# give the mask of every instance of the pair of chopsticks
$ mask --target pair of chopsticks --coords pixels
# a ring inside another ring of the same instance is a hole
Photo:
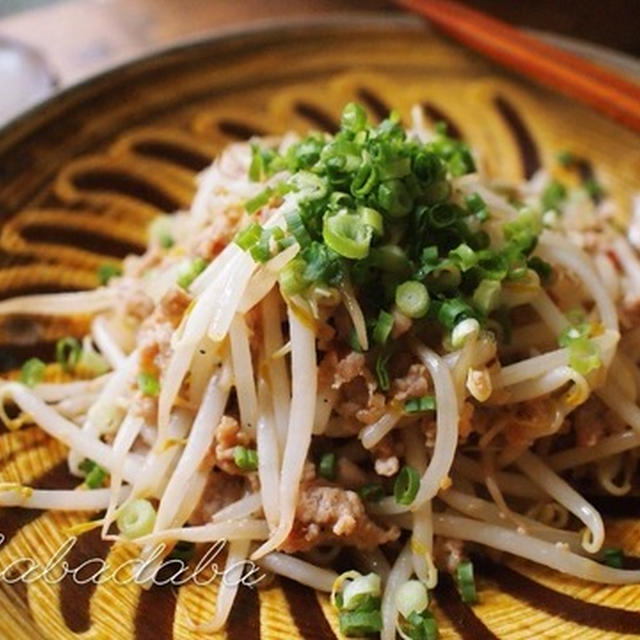
[[[429,19],[431,23],[449,35],[506,67],[524,75],[594,108],[601,113],[640,133],[640,86],[610,70],[599,66],[544,42],[483,13],[451,0],[395,0],[398,4]]]

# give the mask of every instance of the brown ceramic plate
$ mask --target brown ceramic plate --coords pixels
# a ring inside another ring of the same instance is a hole
[[[258,133],[311,128],[334,129],[341,106],[348,100],[359,99],[377,119],[393,105],[405,116],[413,103],[422,102],[431,120],[449,122],[450,130],[481,150],[491,174],[517,180],[552,162],[557,149],[569,149],[584,159],[583,169],[592,172],[624,204],[640,185],[640,138],[560,97],[508,75],[415,22],[385,18],[355,20],[343,18],[237,33],[181,47],[125,66],[59,96],[6,129],[0,137],[0,297],[36,292],[85,289],[96,285],[96,266],[144,249],[146,224],[157,214],[187,207],[194,191],[193,178],[226,143]],[[605,587],[562,576],[542,567],[514,560],[501,564],[488,560],[477,564],[480,603],[472,608],[462,604],[450,579],[443,577],[435,593],[435,611],[443,638],[617,638],[640,634],[640,587]],[[68,577],[59,583],[40,579],[30,584],[0,582],[0,637],[18,640],[82,638],[151,638],[155,640],[196,638],[188,622],[211,617],[216,587],[155,588],[147,592],[134,585],[78,585]],[[311,638],[325,640],[339,636],[327,598],[285,580],[267,590],[242,590],[225,635],[234,640]],[[0,481],[18,481],[42,488],[73,487],[78,482],[67,473],[64,449],[33,426],[0,436]],[[1,511],[0,569],[25,556],[46,564],[65,538],[67,527],[88,520],[93,514],[56,514],[14,509]],[[83,319],[10,318],[0,323],[0,365],[7,371],[32,353],[50,357],[56,337],[85,330]],[[609,517],[611,541],[638,554],[640,529],[630,514],[640,513],[638,498],[599,500],[598,504]],[[89,559],[105,558],[112,566],[134,556],[131,548],[103,543],[95,532],[85,533],[67,559],[72,568]]]

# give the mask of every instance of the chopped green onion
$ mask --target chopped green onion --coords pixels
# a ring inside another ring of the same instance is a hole
[[[478,335],[480,328],[479,322],[474,318],[467,318],[455,325],[451,334],[451,344],[454,349],[460,349],[465,343],[468,338],[473,335]]]
[[[341,119],[341,126],[342,128],[352,132],[358,132],[364,129],[367,123],[367,115],[363,108],[359,104],[352,102],[348,102],[342,110]]]
[[[386,365],[389,359],[390,355],[385,356],[383,357],[380,353],[376,361],[375,369],[378,385],[382,391],[386,391],[389,389],[390,385],[389,375],[387,370]]]
[[[458,266],[461,271],[465,272],[474,267],[478,261],[478,257],[475,251],[471,247],[464,243],[463,243],[449,252],[449,258]]]
[[[188,289],[191,284],[206,267],[207,263],[203,258],[198,257],[186,260],[182,263],[178,271],[177,284],[184,289]]]
[[[82,351],[80,343],[77,339],[70,337],[66,337],[57,341],[55,350],[56,360],[62,367],[64,371],[71,371],[79,362]]]
[[[129,539],[135,539],[146,535],[152,532],[155,524],[156,516],[156,512],[152,504],[147,499],[136,499],[125,505],[118,516],[117,521],[118,527],[123,536]]]
[[[320,476],[328,480],[335,480],[337,471],[336,457],[335,453],[330,452],[322,455],[318,465],[318,472]]]
[[[384,310],[380,310],[378,318],[373,330],[373,339],[377,344],[384,345],[392,331],[394,323],[393,315]]]
[[[592,177],[588,177],[584,182],[583,186],[587,193],[592,199],[596,200],[600,198],[604,193],[604,189],[600,183],[598,183],[596,179]]]
[[[239,469],[246,471],[255,471],[258,467],[258,455],[256,449],[249,449],[239,445],[234,448],[234,462]]]
[[[20,374],[20,381],[28,387],[32,387],[41,382],[44,376],[46,367],[45,363],[38,358],[30,358],[22,366]]]
[[[552,280],[553,274],[553,268],[551,264],[537,256],[532,256],[527,262],[528,268],[534,270],[538,275],[542,284],[546,285]]]
[[[465,197],[465,203],[468,209],[474,214],[478,214],[487,211],[487,205],[481,196],[477,193],[473,193]]]
[[[245,210],[250,214],[254,214],[260,209],[267,204],[274,194],[274,190],[268,187],[252,198],[245,202]]]
[[[290,296],[298,294],[308,287],[310,283],[305,277],[305,273],[306,265],[305,261],[300,258],[295,258],[289,262],[279,274],[280,286],[284,294]]]
[[[108,472],[94,461],[89,459],[84,459],[79,465],[79,469],[85,473],[85,485],[90,489],[96,489],[102,486],[105,478],[108,474]]]
[[[173,247],[175,243],[174,238],[167,232],[162,232],[158,237],[158,241],[161,247],[165,249],[169,249]]]
[[[605,548],[603,551],[603,561],[605,565],[615,568],[622,569],[623,567],[623,554],[621,549],[615,548]]]
[[[137,380],[139,389],[144,395],[151,396],[157,396],[160,390],[160,383],[157,376],[147,372],[141,372],[138,376]]]
[[[364,500],[368,502],[379,502],[385,495],[384,489],[380,484],[372,483],[368,483],[359,488],[358,493],[360,497]]]
[[[395,295],[395,301],[398,307],[403,314],[410,318],[420,318],[425,316],[428,310],[430,301],[428,292],[424,284],[416,281],[406,281],[397,287]]]
[[[488,314],[497,308],[500,303],[501,291],[502,287],[499,281],[487,279],[482,279],[473,294],[473,304],[480,309],[483,313]]]
[[[350,191],[353,196],[357,198],[362,198],[371,192],[377,183],[378,175],[375,166],[369,163],[363,163],[358,169],[351,183]]]
[[[103,264],[98,267],[97,274],[100,284],[104,286],[114,277],[120,276],[122,275],[122,271],[120,267],[116,265],[110,264]]]
[[[384,221],[382,215],[374,209],[369,207],[358,207],[357,214],[360,218],[363,225],[370,226],[375,236],[382,236],[384,231]]]
[[[472,604],[477,602],[477,594],[475,584],[473,565],[471,561],[466,560],[459,562],[459,563],[456,569],[456,577],[459,591],[463,602],[467,604]]]
[[[244,250],[249,250],[260,240],[262,233],[262,228],[257,222],[253,222],[245,228],[237,233],[234,242]]]
[[[347,610],[354,610],[359,609],[366,597],[378,598],[381,594],[381,581],[380,576],[375,573],[371,573],[356,577],[352,580],[347,581],[344,586],[342,592],[342,609]]]
[[[368,635],[380,632],[382,629],[382,617],[379,610],[365,611],[344,611],[339,614],[339,624],[341,633],[347,636],[359,636]]]
[[[428,593],[424,583],[419,580],[409,580],[400,586],[396,592],[395,597],[396,608],[405,619],[408,619],[412,613],[421,613],[428,607],[429,601]]]
[[[458,220],[461,212],[457,206],[449,204],[438,204],[429,209],[427,213],[427,218],[429,225],[435,229],[443,229],[454,225]]]
[[[179,540],[174,546],[171,552],[167,557],[174,560],[180,560],[186,563],[193,557],[195,550],[195,544],[189,541]]]
[[[396,503],[403,505],[410,505],[417,495],[420,485],[420,475],[416,469],[406,464],[400,471],[394,483],[394,496]]]
[[[598,345],[586,338],[581,337],[572,340],[568,346],[569,352],[569,365],[578,373],[584,376],[599,368],[602,364]]]
[[[405,622],[408,624],[402,625],[402,631],[404,635],[412,640],[437,640],[438,636],[438,632],[436,620],[429,611],[424,611],[420,614],[418,613],[411,613]]]
[[[467,318],[472,318],[476,316],[474,309],[460,298],[453,298],[444,301],[441,305],[438,311],[438,319],[441,325],[447,329],[452,330],[458,323]]]
[[[567,191],[565,186],[561,183],[557,181],[552,181],[547,186],[542,195],[541,200],[542,205],[545,210],[554,209],[552,210],[557,210],[567,196]]]
[[[380,208],[391,218],[403,218],[408,215],[412,207],[413,200],[404,182],[399,179],[394,179],[383,182],[379,186],[377,192],[377,202]]]
[[[110,370],[110,365],[104,357],[94,349],[90,337],[84,337],[82,348],[77,365],[92,373],[96,376],[101,375]]]
[[[405,252],[398,245],[385,245],[377,247],[370,248],[369,259],[369,263],[385,272],[393,273],[404,276],[410,275],[411,269],[411,264]]]
[[[363,223],[360,215],[342,210],[336,214],[325,216],[323,226],[323,239],[329,247],[341,256],[352,259],[362,259],[368,255],[373,231],[372,227]]]
[[[436,400],[434,396],[430,395],[411,399],[405,402],[404,411],[409,414],[430,411],[434,411],[436,408]]]

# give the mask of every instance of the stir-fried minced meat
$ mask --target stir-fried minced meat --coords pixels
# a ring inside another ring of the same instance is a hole
[[[604,437],[612,433],[623,431],[626,427],[625,423],[602,402],[599,398],[592,396],[572,413],[571,416],[577,446],[593,447]]]
[[[282,550],[290,553],[307,550],[323,544],[340,544],[365,549],[374,548],[398,538],[400,531],[396,526],[384,529],[372,521],[367,515],[363,504],[357,493],[337,487],[325,486],[314,483],[301,487],[293,529],[281,547]]]
[[[233,476],[217,470],[213,470],[209,475],[207,481],[203,494],[196,508],[189,518],[189,522],[193,525],[204,524],[210,521],[213,515],[226,506],[240,499],[245,494],[248,485],[245,479],[241,476]]]
[[[213,222],[202,231],[198,235],[196,243],[193,249],[195,254],[210,262],[214,258],[230,243],[238,229],[239,223],[243,217],[244,211],[242,207],[230,207],[217,213],[213,218]]]
[[[335,406],[335,413],[346,419],[343,423],[349,433],[343,435],[348,435],[359,430],[357,423],[353,424],[352,419],[363,424],[371,424],[380,418],[385,411],[386,401],[383,394],[376,392],[377,384],[373,376],[366,366],[366,360],[364,355],[353,351],[348,353],[344,358],[339,359],[336,351],[329,351],[320,363],[318,373],[318,381],[320,389],[330,387],[339,391],[339,396]]]
[[[391,432],[379,441],[371,450],[374,457],[374,468],[377,475],[389,477],[395,475],[399,469],[399,458],[403,456],[405,451],[404,444],[397,435],[397,433]]]
[[[412,364],[407,372],[405,376],[397,378],[393,381],[393,386],[394,398],[400,402],[415,398],[419,398],[428,394],[430,390],[430,379],[426,367],[421,364]]]
[[[140,366],[142,371],[153,373],[162,371],[171,353],[171,337],[181,320],[192,299],[190,295],[181,288],[174,287],[165,294],[153,312],[142,325],[138,335],[138,340],[140,351]]]
[[[153,313],[154,309],[154,302],[144,291],[139,282],[130,278],[121,278],[117,285],[118,296],[117,297],[118,313],[133,322],[137,325],[141,323]]]
[[[215,465],[227,473],[233,475],[246,473],[236,467],[234,460],[234,451],[236,446],[246,446],[250,443],[250,439],[248,435],[241,431],[239,423],[235,418],[226,415],[223,416],[214,436],[214,445]]]

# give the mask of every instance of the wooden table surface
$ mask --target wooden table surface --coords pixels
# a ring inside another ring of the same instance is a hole
[[[208,0],[65,0],[7,16],[0,21],[0,35],[26,43],[41,52],[62,87],[114,64],[185,38],[205,35],[221,29],[257,21],[340,11],[346,13],[383,11],[396,13],[393,3],[386,0]],[[474,0],[471,4],[517,24],[562,33],[589,40],[640,56],[640,32],[635,3],[629,0],[583,1],[579,3],[572,0],[539,0],[534,3],[505,0]]]

